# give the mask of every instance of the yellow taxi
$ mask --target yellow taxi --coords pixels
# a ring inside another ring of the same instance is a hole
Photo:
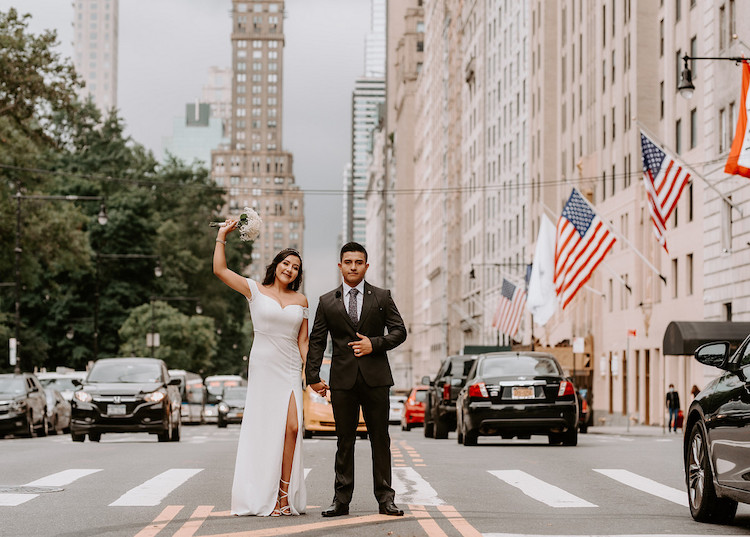
[[[335,434],[335,424],[332,406],[330,400],[330,390],[325,397],[319,395],[310,388],[306,387],[303,392],[303,438],[309,439],[313,437],[313,434],[326,435],[330,435]],[[320,378],[328,384],[330,377],[330,369],[331,363],[329,358],[324,358],[320,371]],[[367,438],[367,430],[361,408],[357,430],[358,435],[363,439]]]

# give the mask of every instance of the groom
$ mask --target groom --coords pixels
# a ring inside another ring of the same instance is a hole
[[[335,462],[335,493],[332,505],[321,513],[324,517],[347,516],[354,486],[354,445],[361,406],[367,426],[372,449],[374,493],[379,505],[379,513],[398,517],[405,513],[394,504],[395,493],[391,485],[390,439],[388,430],[389,390],[393,380],[386,352],[402,343],[406,338],[406,329],[389,291],[375,287],[364,281],[368,266],[366,249],[355,241],[342,246],[339,265],[344,284],[320,297],[310,338],[306,367],[306,382],[313,390],[324,396],[329,386],[318,377],[329,332],[333,343],[330,373],[330,390],[338,440]]]

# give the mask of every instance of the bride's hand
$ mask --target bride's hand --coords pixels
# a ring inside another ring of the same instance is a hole
[[[219,229],[218,233],[218,237],[223,240],[227,234],[236,229],[239,221],[236,219],[227,219],[224,223]]]

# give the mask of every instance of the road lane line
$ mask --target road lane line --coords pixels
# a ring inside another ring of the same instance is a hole
[[[412,519],[411,516],[400,517],[397,521],[392,516],[376,514],[357,517],[340,518],[335,520],[296,525],[290,525],[238,532],[204,535],[201,537],[276,537],[309,532],[319,532],[340,527],[371,524],[394,523]],[[328,533],[335,536],[340,534],[332,531]]]
[[[510,485],[519,489],[526,495],[536,500],[555,508],[578,508],[597,507],[597,505],[590,503],[559,488],[522,471],[518,470],[504,470],[500,471],[487,471]]]
[[[453,506],[448,505],[438,506],[438,508],[441,512],[461,534],[463,537],[482,537],[482,534],[477,530],[467,521],[463,518]]]
[[[39,494],[26,494],[4,493],[0,493],[0,507],[14,507],[22,504],[35,498],[39,496]]]
[[[442,530],[434,519],[430,515],[422,505],[409,505],[408,507],[411,512],[411,514],[415,516],[423,530],[427,533],[428,537],[448,537],[446,533]]]
[[[396,503],[400,503],[416,505],[442,505],[446,503],[437,496],[435,489],[411,467],[397,467],[392,470],[392,486],[395,491],[397,496]]]
[[[164,498],[174,490],[185,482],[190,478],[204,469],[171,469],[164,472],[125,493],[109,506],[154,506],[159,505]]]
[[[207,506],[198,506],[191,515],[189,520],[183,524],[183,526],[175,533],[173,537],[193,537],[197,531],[210,515],[214,506]]]
[[[26,486],[40,486],[58,487],[70,484],[78,479],[94,473],[102,471],[101,469],[68,469],[36,480],[25,485]]]
[[[650,479],[622,469],[595,469],[593,470],[612,479],[636,489],[672,502],[688,508],[688,500],[686,491],[667,486]]]
[[[151,524],[139,532],[135,537],[154,537],[181,511],[184,506],[178,505],[170,505],[165,508],[154,520]]]
[[[726,534],[681,534],[664,533],[660,534],[594,534],[572,535],[563,535],[555,534],[555,537],[733,537],[732,535]],[[551,534],[526,534],[504,533],[484,533],[482,537],[551,537]]]

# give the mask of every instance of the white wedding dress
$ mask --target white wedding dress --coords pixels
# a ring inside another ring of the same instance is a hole
[[[297,411],[298,431],[290,480],[288,501],[294,516],[306,511],[306,494],[302,456],[302,362],[297,340],[303,318],[308,318],[308,309],[298,305],[288,305],[284,308],[274,299],[258,290],[258,285],[254,280],[247,278],[252,296],[248,301],[254,330],[254,338],[249,359],[247,399],[241,426],[232,491],[231,514],[269,516],[275,508],[280,482],[285,430],[290,397],[294,397]]]

